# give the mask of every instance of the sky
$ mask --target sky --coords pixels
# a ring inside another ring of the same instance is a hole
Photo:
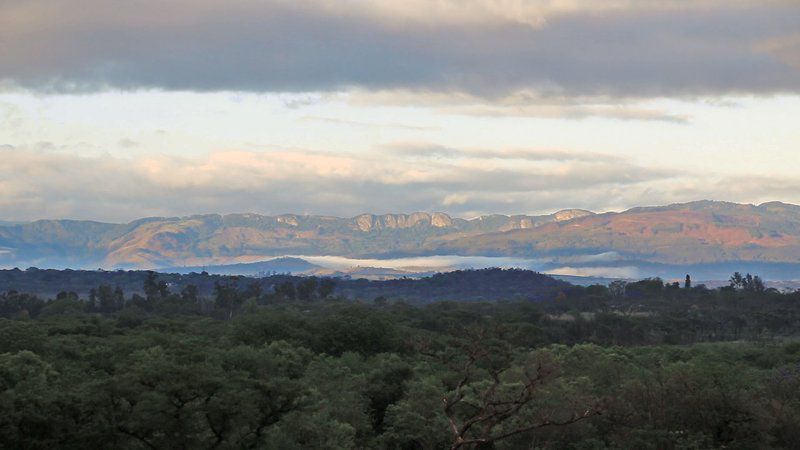
[[[706,199],[758,203],[775,200],[800,204],[800,0],[308,0],[82,0],[79,7],[70,0],[3,0],[0,4],[0,221],[64,218],[124,222],[142,217],[241,212],[348,215],[440,210],[462,218],[492,213],[539,214],[572,207],[601,211]]]

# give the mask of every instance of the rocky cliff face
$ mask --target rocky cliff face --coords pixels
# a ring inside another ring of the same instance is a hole
[[[403,214],[393,214],[377,215],[365,214],[357,216],[353,220],[357,229],[363,232],[371,232],[381,230],[388,230],[418,227],[450,228],[454,227],[454,221],[449,215],[442,213],[436,213],[430,214],[422,212],[417,212],[409,215]]]
[[[557,212],[553,215],[557,222],[565,221],[588,216],[594,215],[594,213],[590,211],[578,209],[568,209]]]

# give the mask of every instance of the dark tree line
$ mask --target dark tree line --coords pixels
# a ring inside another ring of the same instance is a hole
[[[11,291],[0,295],[0,317],[12,318],[35,317],[42,313],[62,313],[66,311],[107,314],[111,314],[126,310],[163,314],[203,314],[229,319],[240,312],[249,303],[252,308],[269,304],[294,301],[309,302],[325,300],[332,297],[336,284],[334,279],[301,278],[297,281],[291,280],[274,285],[271,292],[266,292],[260,280],[249,281],[243,288],[239,277],[230,277],[215,281],[210,298],[202,297],[197,286],[190,284],[183,286],[179,292],[173,292],[168,283],[160,278],[159,274],[151,271],[147,273],[141,289],[144,295],[135,293],[127,297],[121,287],[103,284],[89,290],[88,298],[82,299],[73,291],[60,291],[53,300],[47,301],[37,296]]]

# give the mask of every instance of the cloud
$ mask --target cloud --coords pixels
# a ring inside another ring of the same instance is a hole
[[[204,91],[233,90],[264,92],[327,92],[353,89],[461,93],[493,100],[527,90],[543,97],[608,97],[616,99],[800,92],[797,33],[800,28],[800,4],[790,0],[627,1],[623,0],[442,0],[438,1],[342,0],[230,0],[223,5],[212,0],[134,1],[85,0],[79,8],[64,0],[6,0],[0,4],[0,77],[5,83],[41,91],[85,91],[146,88]],[[522,105],[515,108],[466,110],[471,114],[571,115],[580,117],[605,113],[625,119],[684,120],[654,111],[600,107],[533,107]]]
[[[789,202],[800,203],[800,199],[797,195],[800,190],[800,179],[793,177],[760,175],[756,174],[743,174],[736,176],[720,176],[708,173],[706,177],[698,177],[691,181],[679,185],[671,186],[670,193],[671,200],[663,203],[682,201],[687,198],[711,198],[719,200],[726,200],[736,202],[746,202],[756,204],[779,200],[784,200]]]
[[[335,153],[303,150],[221,151],[189,157],[137,152],[137,157],[81,156],[62,150],[60,144],[21,146],[0,145],[0,216],[7,220],[29,220],[43,218],[71,218],[123,222],[146,216],[174,216],[208,213],[252,212],[266,214],[296,213],[350,216],[365,212],[380,213],[424,211],[444,211],[464,218],[493,213],[516,214],[548,213],[565,208],[580,208],[598,211],[621,210],[640,205],[655,205],[706,199],[759,203],[779,199],[800,204],[798,179],[745,174],[721,175],[712,173],[644,167],[614,156],[549,149],[459,149],[423,143],[415,145],[397,144],[369,153]]]
[[[20,128],[24,123],[21,113],[18,107],[9,103],[0,102],[0,130],[14,131]]]
[[[413,125],[398,123],[364,122],[331,117],[305,116],[298,120],[304,121],[356,127],[361,128],[390,128],[413,131],[434,131],[438,129],[437,127],[433,126]]]
[[[0,216],[16,220],[38,219],[46,210],[48,217],[124,221],[145,216],[168,216],[215,212],[299,213],[349,215],[365,212],[400,212],[445,210],[454,214],[547,212],[567,206],[603,205],[608,203],[597,200],[600,193],[618,191],[641,191],[648,182],[672,175],[610,160],[575,160],[512,162],[477,158],[457,159],[420,164],[416,157],[333,153],[302,151],[224,151],[191,158],[151,154],[136,159],[101,156],[90,157],[40,149],[0,148]]]
[[[688,116],[668,113],[663,111],[629,107],[620,105],[593,105],[577,106],[555,105],[543,105],[533,104],[513,106],[486,104],[478,104],[467,107],[448,107],[443,109],[444,112],[485,117],[526,117],[580,119],[591,117],[600,117],[623,120],[634,120],[659,121],[680,124],[685,124],[689,122]]]
[[[488,98],[463,92],[442,92],[400,90],[357,91],[349,91],[345,97],[349,104],[357,106],[404,106],[411,105],[431,108],[440,113],[484,117],[528,117],[558,119],[581,119],[596,117],[623,120],[657,121],[684,124],[689,122],[690,117],[656,109],[638,106],[635,101],[605,96],[572,96],[550,93],[539,93],[528,90],[512,92],[500,97]]]
[[[793,34],[782,36],[765,41],[760,44],[761,49],[773,55],[780,60],[796,69],[800,69],[800,31]]]
[[[641,278],[641,270],[635,266],[615,267],[573,267],[565,266],[546,271],[555,275],[590,277],[618,278],[627,279],[637,279]]]
[[[548,260],[504,257],[468,256],[446,255],[414,257],[379,259],[360,259],[337,256],[319,256],[291,255],[303,258],[313,263],[324,267],[341,270],[359,267],[378,267],[412,271],[419,270],[433,270],[501,267],[506,268],[516,267],[531,268],[538,267]]]
[[[461,205],[466,204],[469,200],[469,195],[461,193],[455,194],[449,194],[445,196],[441,204],[446,207],[450,207],[454,205]]]
[[[394,143],[383,146],[384,150],[391,154],[407,157],[430,158],[438,159],[443,158],[468,159],[541,161],[584,161],[589,162],[622,163],[623,159],[616,156],[597,153],[570,151],[555,149],[500,149],[496,150],[484,149],[458,149],[441,145],[435,145],[415,143]]]
[[[122,148],[129,149],[137,147],[140,145],[138,142],[133,140],[129,138],[122,138],[117,142],[118,146]]]

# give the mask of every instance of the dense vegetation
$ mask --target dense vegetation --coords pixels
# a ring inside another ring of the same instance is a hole
[[[488,269],[477,271],[458,271],[439,274],[423,279],[395,279],[380,281],[361,279],[336,278],[333,295],[342,295],[355,300],[371,300],[378,296],[399,300],[421,303],[443,300],[539,300],[555,298],[559,291],[572,289],[569,284],[532,271]],[[92,290],[104,285],[120,289],[128,295],[136,294],[145,295],[144,286],[147,278],[153,276],[150,271],[110,271],[60,270],[30,268],[24,269],[0,270],[0,288],[52,298],[62,291],[75,292],[78,296],[87,297]],[[297,286],[307,283],[324,283],[324,278],[278,275],[255,278],[217,275],[193,272],[188,274],[160,273],[157,278],[171,291],[176,293],[193,285],[200,297],[213,297],[216,284],[233,285],[239,290],[258,289],[266,296],[275,291],[277,286],[289,283]]]
[[[142,286],[130,295],[120,286],[101,284],[84,297],[66,287],[51,300],[15,291],[0,296],[0,448],[554,448],[601,449],[800,448],[800,294],[766,290],[756,277],[734,276],[730,287],[713,291],[700,286],[665,284],[659,279],[584,288],[557,283],[548,285],[555,295],[538,301],[440,302],[416,305],[379,295],[367,301],[344,297],[334,280],[289,277],[271,282],[269,290],[252,280],[218,277],[208,295],[193,285],[173,285],[170,276],[140,272]],[[452,275],[464,289],[498,280],[531,279],[519,271],[477,271]],[[424,281],[434,288],[441,278]]]

